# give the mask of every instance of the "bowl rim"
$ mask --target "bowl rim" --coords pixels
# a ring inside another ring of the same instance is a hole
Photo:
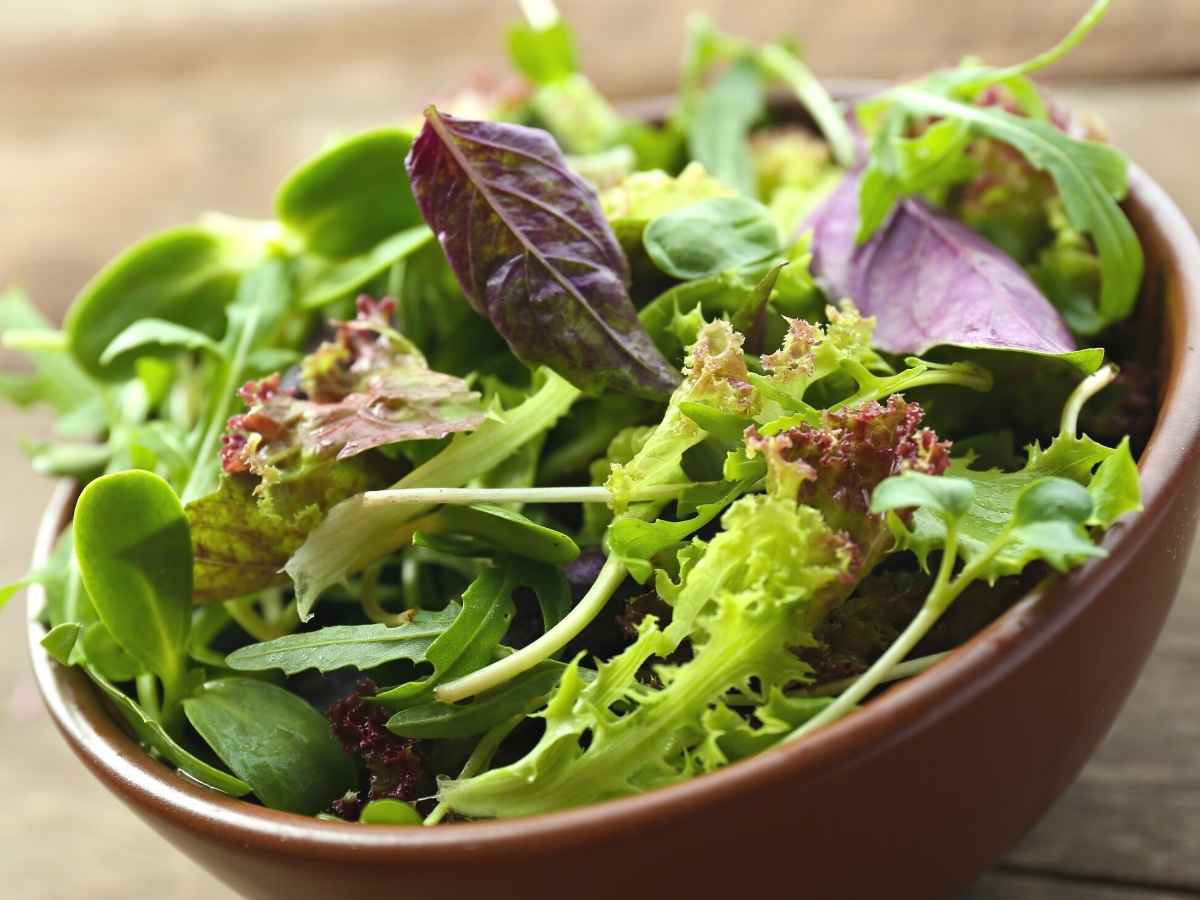
[[[29,648],[36,682],[52,719],[76,754],[107,787],[144,815],[173,820],[180,827],[221,844],[294,857],[346,860],[347,850],[363,863],[465,864],[462,850],[469,847],[471,865],[497,859],[519,849],[528,858],[573,846],[597,844],[631,829],[662,827],[720,799],[765,787],[778,778],[820,781],[823,772],[883,753],[908,733],[963,705],[1017,668],[1070,625],[1155,532],[1154,523],[1164,518],[1182,480],[1193,477],[1187,462],[1200,450],[1200,408],[1187,402],[1187,394],[1200,391],[1200,241],[1177,206],[1151,177],[1131,164],[1127,208],[1138,232],[1155,231],[1163,268],[1171,268],[1180,286],[1179,301],[1164,308],[1164,328],[1171,350],[1158,419],[1140,462],[1145,510],[1118,523],[1102,541],[1111,554],[1064,576],[1043,582],[991,624],[922,675],[897,684],[859,710],[797,742],[778,746],[709,774],[644,793],[572,809],[515,819],[461,823],[445,828],[371,826],[321,820],[256,806],[201,785],[151,757],[112,718],[88,678],[77,670],[57,665],[39,644],[46,631],[36,618],[45,604],[45,591],[36,584],[27,590]],[[44,563],[69,518],[76,490],[72,482],[59,484],[39,526],[33,565]],[[834,87],[842,98],[862,95],[871,83],[852,82]],[[648,98],[630,105],[647,116],[664,108],[662,99]],[[1049,592],[1055,593],[1055,603],[1038,603]]]

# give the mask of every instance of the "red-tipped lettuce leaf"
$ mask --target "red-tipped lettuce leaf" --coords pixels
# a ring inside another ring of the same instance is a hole
[[[680,379],[641,327],[628,293],[629,266],[590,186],[566,165],[561,152],[547,132],[513,124],[456,119],[431,108],[406,162],[410,180],[421,213],[433,229],[460,284],[472,305],[490,320],[518,357],[529,365],[546,364],[586,392],[613,389],[665,400]]]
[[[246,385],[238,392],[249,409],[229,420],[221,455],[223,469],[230,474],[254,474],[269,482],[295,474],[316,463],[343,460],[384,445],[414,440],[442,438],[451,433],[474,430],[485,420],[479,395],[459,378],[431,370],[419,350],[391,327],[389,319],[395,307],[393,300],[374,301],[364,296],[358,300],[358,317],[340,325],[335,339],[324,343],[301,362],[298,388],[286,385],[278,373]]]
[[[1026,273],[1012,258],[964,225],[921,200],[910,198],[900,201],[884,225],[865,245],[856,246],[860,173],[850,174],[807,223],[813,230],[811,269],[831,297],[851,297],[863,314],[877,317],[874,345],[884,351],[899,354],[923,354],[940,345],[1011,350],[1054,356],[1070,355],[1067,360],[1085,371],[1095,370],[1101,359],[1100,351],[1076,351],[1074,340],[1064,321]]]

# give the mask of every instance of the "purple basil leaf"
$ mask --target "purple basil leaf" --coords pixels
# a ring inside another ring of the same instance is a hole
[[[488,318],[524,363],[548,365],[585,391],[619,390],[665,400],[679,380],[679,375],[661,355],[641,326],[628,294],[629,266],[590,186],[568,168],[557,145],[546,131],[511,124],[457,119],[431,108],[406,162],[411,184],[421,212],[435,233],[471,305]]]
[[[811,269],[832,299],[850,297],[863,314],[877,317],[873,343],[878,349],[897,354],[921,354],[939,345],[1008,349],[1055,355],[1073,352],[1076,344],[1062,318],[1025,272],[1011,257],[963,224],[918,199],[902,199],[882,228],[863,246],[856,246],[860,173],[850,174],[806,223],[813,229]]]

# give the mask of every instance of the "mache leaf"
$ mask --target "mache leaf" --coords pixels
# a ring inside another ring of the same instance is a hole
[[[740,196],[709,198],[667,213],[651,221],[644,231],[643,243],[648,256],[662,272],[681,280],[702,279],[758,262],[782,252],[780,237],[769,210],[755,200]]]
[[[460,120],[431,108],[406,164],[417,201],[472,305],[490,320],[519,358],[531,365],[545,363],[586,391],[620,390],[658,398],[665,397],[679,380],[640,326],[627,291],[629,268],[591,187],[567,167],[557,146],[546,132],[517,125]]]

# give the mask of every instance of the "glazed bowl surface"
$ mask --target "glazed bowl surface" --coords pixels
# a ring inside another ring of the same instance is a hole
[[[953,895],[1011,847],[1067,788],[1110,727],[1138,677],[1178,590],[1200,512],[1200,245],[1175,203],[1145,174],[1134,168],[1126,208],[1146,251],[1147,277],[1138,316],[1157,315],[1161,322],[1162,393],[1159,419],[1140,462],[1146,510],[1119,523],[1104,539],[1110,555],[1064,577],[1049,580],[930,671],[888,690],[858,712],[806,738],[679,785],[594,806],[522,819],[431,828],[368,826],[322,821],[267,809],[217,793],[182,777],[150,756],[117,724],[84,674],[55,664],[38,644],[45,631],[36,620],[45,598],[39,587],[29,590],[29,645],[37,682],[54,722],[77,755],[106,786],[171,842],[245,897],[294,900],[392,895],[437,900],[482,897],[554,900],[624,897],[722,897],[766,884],[777,897],[927,899]],[[40,525],[35,564],[47,558],[57,534],[69,524],[75,489],[62,485]]]

